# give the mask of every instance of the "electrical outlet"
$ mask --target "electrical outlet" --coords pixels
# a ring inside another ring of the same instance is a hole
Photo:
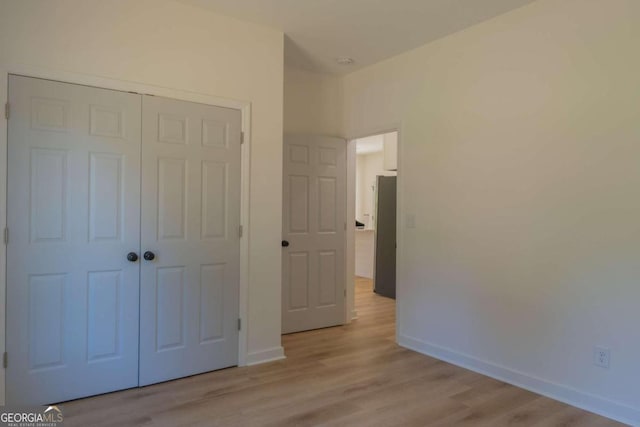
[[[604,368],[610,368],[610,349],[602,347],[596,346],[594,349],[594,365]]]

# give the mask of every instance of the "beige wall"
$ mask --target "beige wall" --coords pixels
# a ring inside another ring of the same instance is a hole
[[[346,136],[357,136],[400,122],[400,230],[398,302],[400,343],[600,412],[640,423],[640,395],[637,384],[640,377],[640,118],[640,2],[636,0],[542,0],[420,48],[350,74],[344,80]],[[592,350],[597,344],[611,349],[611,369],[594,367]],[[406,214],[415,214],[416,229],[403,228]]]
[[[284,77],[284,133],[315,134],[333,136],[342,136],[342,80],[337,76],[315,73],[285,66]]]
[[[17,1],[1,0],[0,5],[0,68],[12,64],[26,64],[53,69],[142,83],[252,102],[252,146],[250,208],[250,268],[248,336],[248,350],[252,359],[277,355],[280,348],[281,265],[278,243],[281,237],[281,210],[283,74],[283,35],[277,31],[219,16],[204,10],[165,0],[31,0]]]

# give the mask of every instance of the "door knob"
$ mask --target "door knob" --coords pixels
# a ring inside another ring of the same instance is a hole
[[[150,251],[146,251],[143,255],[143,258],[148,261],[151,261],[155,259],[155,255],[154,253]]]
[[[127,254],[127,260],[131,262],[135,262],[138,260],[138,256],[135,252],[131,252]]]
[[[283,247],[287,247],[291,244],[286,240],[282,240],[281,244],[282,246]]]

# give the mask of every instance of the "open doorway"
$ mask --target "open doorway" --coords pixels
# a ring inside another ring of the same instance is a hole
[[[397,174],[397,147],[398,133],[394,131],[353,140],[355,147],[355,191],[350,194],[355,194],[355,231],[354,235],[355,267],[355,296],[373,292],[383,297],[395,299],[396,283],[396,246]],[[355,312],[359,309],[356,296]]]

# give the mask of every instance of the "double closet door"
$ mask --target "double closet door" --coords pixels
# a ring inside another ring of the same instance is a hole
[[[240,112],[232,109],[12,75],[9,82],[10,116],[8,142],[7,350],[6,395],[8,404],[47,404],[159,382],[235,365],[238,357],[239,218],[240,214]]]

